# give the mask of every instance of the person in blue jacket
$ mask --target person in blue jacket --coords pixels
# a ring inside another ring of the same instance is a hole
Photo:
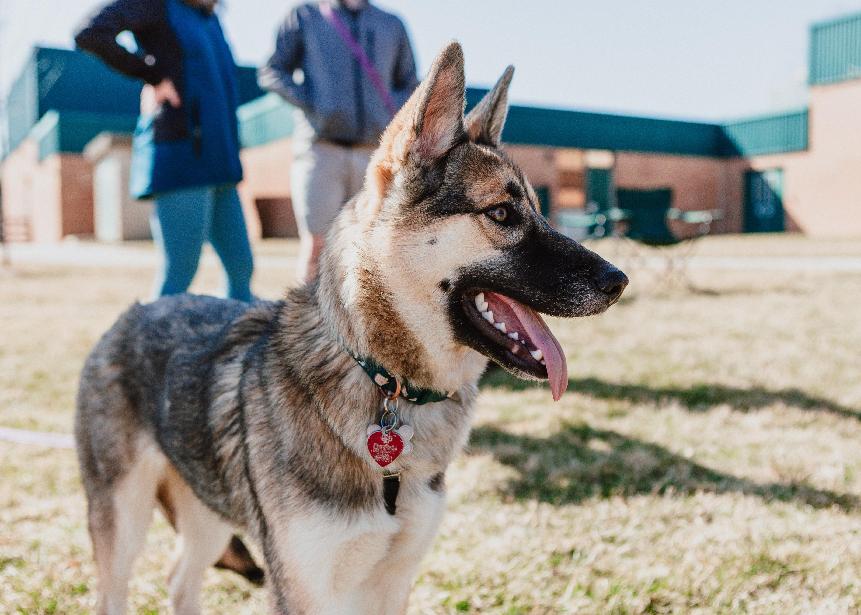
[[[210,241],[226,271],[228,297],[250,302],[253,259],[236,184],[242,179],[236,111],[239,101],[236,66],[215,11],[217,0],[115,0],[96,11],[74,38],[78,47],[92,53],[123,74],[145,81],[141,96],[141,113],[133,139],[130,187],[133,197],[154,200],[154,212],[151,222],[154,237],[164,253],[164,266],[155,289],[160,296],[184,293],[194,279],[204,241]],[[129,30],[134,36],[140,52],[133,54],[117,43],[117,35]]]

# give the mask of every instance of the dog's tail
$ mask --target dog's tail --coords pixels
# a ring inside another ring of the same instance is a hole
[[[254,585],[263,586],[265,578],[265,573],[255,562],[252,555],[244,543],[238,536],[234,535],[231,540],[227,548],[219,560],[213,565],[217,568],[229,570],[234,572],[245,578]]]
[[[248,548],[238,536],[234,535],[222,556],[214,565],[217,568],[232,571],[243,577],[256,586],[264,585],[265,575],[264,570],[258,566]],[[176,530],[175,519],[175,512],[170,498],[160,489],[157,493],[157,498],[165,517],[172,527]]]

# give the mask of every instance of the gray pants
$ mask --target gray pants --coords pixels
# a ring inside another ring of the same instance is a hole
[[[294,156],[291,177],[292,204],[299,230],[301,234],[325,235],[343,205],[362,188],[365,172],[374,150],[373,146],[345,147],[323,141],[309,142],[298,142],[294,144]]]

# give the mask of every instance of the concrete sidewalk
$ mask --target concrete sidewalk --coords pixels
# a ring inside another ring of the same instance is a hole
[[[155,268],[158,264],[160,256],[155,248],[146,244],[112,244],[89,242],[65,242],[57,244],[13,244],[7,248],[12,264],[54,266]],[[844,272],[861,272],[861,257],[851,256],[698,256],[694,255],[688,260],[689,269],[706,270],[756,271],[786,271],[839,273]],[[269,254],[255,254],[256,265],[263,267],[292,268],[296,266],[296,256]],[[666,266],[666,259],[652,255],[633,259],[637,265],[660,270]],[[217,258],[211,250],[205,250],[203,260],[206,264],[217,263]],[[609,254],[605,255],[623,266],[626,256]]]
[[[75,447],[74,438],[71,434],[67,434],[54,432],[41,432],[28,430],[0,427],[0,441],[41,446],[49,448],[72,449]]]
[[[688,267],[692,269],[708,270],[757,271],[785,271],[837,273],[842,272],[861,272],[861,257],[787,257],[753,256],[724,257],[712,256],[692,256],[688,262]],[[661,268],[666,266],[666,260],[659,258],[651,257],[645,260],[645,264],[650,268]]]
[[[11,264],[51,266],[142,268],[156,269],[160,261],[160,254],[152,245],[142,244],[121,244],[86,242],[65,242],[56,244],[38,244],[26,243],[12,244],[6,248]],[[296,258],[289,255],[255,254],[256,265],[268,267],[296,267]],[[218,264],[218,259],[211,249],[204,249],[202,263],[207,264]]]

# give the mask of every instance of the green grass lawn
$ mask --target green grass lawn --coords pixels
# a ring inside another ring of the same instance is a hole
[[[861,274],[824,274],[693,271],[694,289],[664,286],[655,272],[631,270],[631,285],[622,302],[600,318],[550,322],[569,356],[569,392],[555,404],[547,388],[523,383],[497,371],[484,379],[471,445],[448,472],[449,511],[415,587],[410,613],[848,613],[861,611],[861,378],[859,374]],[[0,426],[70,432],[77,373],[89,347],[129,302],[148,297],[152,271],[21,266],[0,275]],[[93,608],[94,575],[73,451],[0,443],[0,613],[89,613]],[[132,613],[166,613],[165,577],[173,541],[169,527],[158,517],[131,587]],[[826,243],[793,238],[742,238],[715,239],[702,245],[707,255],[861,255],[857,242]],[[209,572],[203,604],[210,613],[265,613],[265,594],[230,573]],[[264,268],[257,273],[255,290],[263,296],[278,297],[294,272]],[[208,267],[194,288],[199,291],[216,290],[219,272]],[[292,243],[268,243],[261,253],[275,255],[295,253]]]

